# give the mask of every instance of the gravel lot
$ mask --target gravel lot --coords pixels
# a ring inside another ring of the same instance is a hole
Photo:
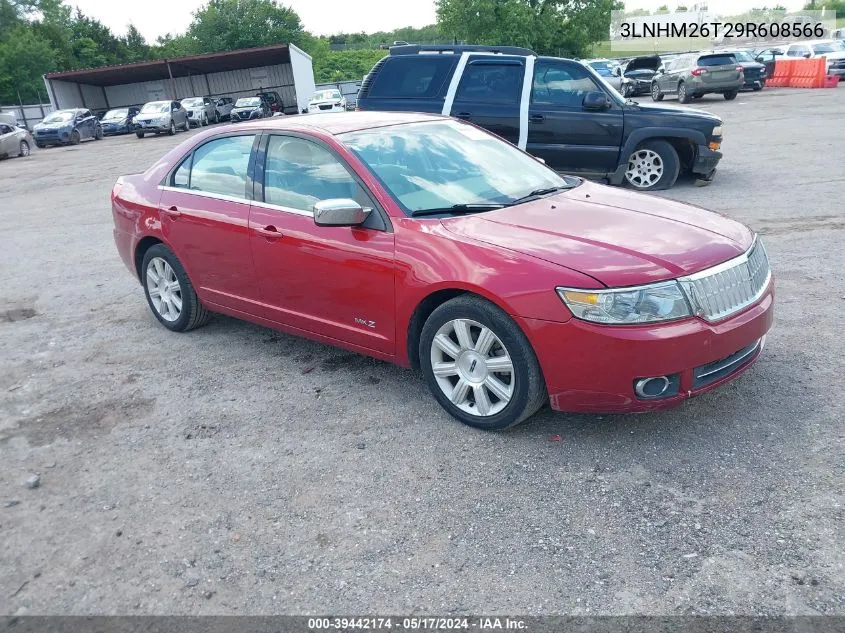
[[[0,564],[0,613],[45,614],[507,613],[646,614],[708,613],[845,614],[845,409],[842,398],[845,346],[841,334],[845,295],[845,178],[841,150],[845,143],[845,87],[834,90],[766,90],[726,102],[712,95],[695,104],[725,118],[724,160],[711,187],[684,182],[662,195],[711,208],[749,224],[764,236],[777,279],[778,304],[774,327],[757,367],[732,384],[666,413],[631,416],[562,415],[546,410],[528,423],[502,435],[475,431],[450,419],[429,396],[421,378],[409,371],[224,317],[183,336],[158,326],[113,245],[109,193],[116,176],[142,170],[185,136],[138,139],[132,136],[43,151],[0,163]],[[37,473],[41,486],[28,488],[26,480]]]

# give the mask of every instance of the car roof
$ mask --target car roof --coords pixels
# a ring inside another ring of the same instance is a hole
[[[321,113],[273,117],[252,122],[239,124],[237,129],[242,129],[246,127],[256,127],[261,129],[282,130],[313,129],[333,135],[395,125],[445,119],[449,118],[439,115],[416,113],[361,111],[353,112]]]

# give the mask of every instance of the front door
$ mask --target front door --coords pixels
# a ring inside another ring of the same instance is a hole
[[[514,144],[518,144],[520,127],[520,104],[525,68],[525,58],[498,58],[487,56],[470,56],[457,89],[451,109],[452,116],[471,122],[492,132]]]
[[[17,155],[19,153],[20,149],[18,138],[11,126],[4,124],[0,124],[0,157]]]
[[[545,160],[550,167],[562,172],[590,174],[606,174],[616,170],[623,133],[623,110],[619,104],[611,100],[608,109],[601,111],[588,111],[583,108],[584,97],[590,92],[603,91],[589,71],[580,64],[566,61],[537,59],[534,69],[534,77],[528,117],[528,132],[527,151]]]
[[[268,319],[356,346],[389,354],[395,354],[394,275],[394,235],[370,196],[341,158],[325,146],[296,136],[274,135],[267,137],[266,151],[260,151],[256,173],[263,176],[263,192],[252,208],[249,221],[251,247]],[[312,207],[317,201],[338,198],[354,199],[362,205],[373,209],[367,222],[360,227],[320,227],[314,223]]]
[[[159,207],[165,241],[176,250],[192,281],[204,299],[223,306],[249,313],[257,313],[260,301],[259,292],[249,244],[248,222],[250,202],[247,196],[251,158],[256,134],[236,134],[230,136],[218,137],[199,146],[176,169],[163,189]]]

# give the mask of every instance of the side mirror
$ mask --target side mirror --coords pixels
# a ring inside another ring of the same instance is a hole
[[[661,65],[661,66],[658,67],[656,71],[656,74],[663,74],[665,71],[665,67]]]
[[[614,74],[617,76],[622,76],[622,71],[621,67],[618,66],[614,68]]]
[[[604,110],[608,108],[610,104],[607,96],[603,92],[597,91],[586,93],[582,104],[583,110]]]
[[[364,208],[354,200],[339,198],[333,199],[322,200],[314,204],[313,208],[315,224],[319,226],[357,226],[362,224],[367,218],[371,211],[371,208]]]

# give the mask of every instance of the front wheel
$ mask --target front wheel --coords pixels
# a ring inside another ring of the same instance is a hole
[[[25,157],[30,155],[30,147],[28,141],[21,141],[19,148],[19,157]]]
[[[95,140],[102,140],[103,138],[103,133],[102,128],[98,126],[96,129],[95,134]]]
[[[626,182],[635,189],[645,191],[668,189],[675,183],[680,169],[680,162],[676,151],[671,144],[663,140],[652,140],[644,143],[640,146],[630,155],[625,175]]]
[[[145,137],[145,133],[137,130],[136,135],[138,139],[142,139]]]
[[[663,100],[664,96],[660,90],[659,86],[655,81],[651,87],[651,94],[653,101],[659,102]]]
[[[208,322],[211,314],[201,303],[181,263],[172,251],[161,243],[146,250],[142,265],[142,278],[145,294],[150,308],[160,323],[172,331],[183,332],[199,327]]]
[[[733,91],[728,91],[723,94],[725,100],[733,100],[737,97],[738,93],[738,90],[731,90]]]
[[[690,96],[687,90],[686,84],[684,82],[680,82],[677,89],[678,99],[679,103],[684,104],[688,103],[690,100]]]
[[[632,97],[632,92],[630,84],[623,84],[621,85],[621,89],[620,91],[623,97],[628,98]]]
[[[73,130],[71,134],[70,141],[71,145],[78,145],[80,142],[81,138],[79,133],[77,130]]]
[[[176,127],[175,122],[171,119],[169,128],[168,133],[171,137],[172,136],[176,134]]]
[[[540,366],[529,341],[513,320],[496,306],[477,296],[465,295],[451,300],[438,307],[427,320],[422,331],[419,349],[421,368],[430,391],[446,411],[460,421],[470,426],[486,430],[502,430],[518,424],[533,415],[546,401],[547,393]]]

